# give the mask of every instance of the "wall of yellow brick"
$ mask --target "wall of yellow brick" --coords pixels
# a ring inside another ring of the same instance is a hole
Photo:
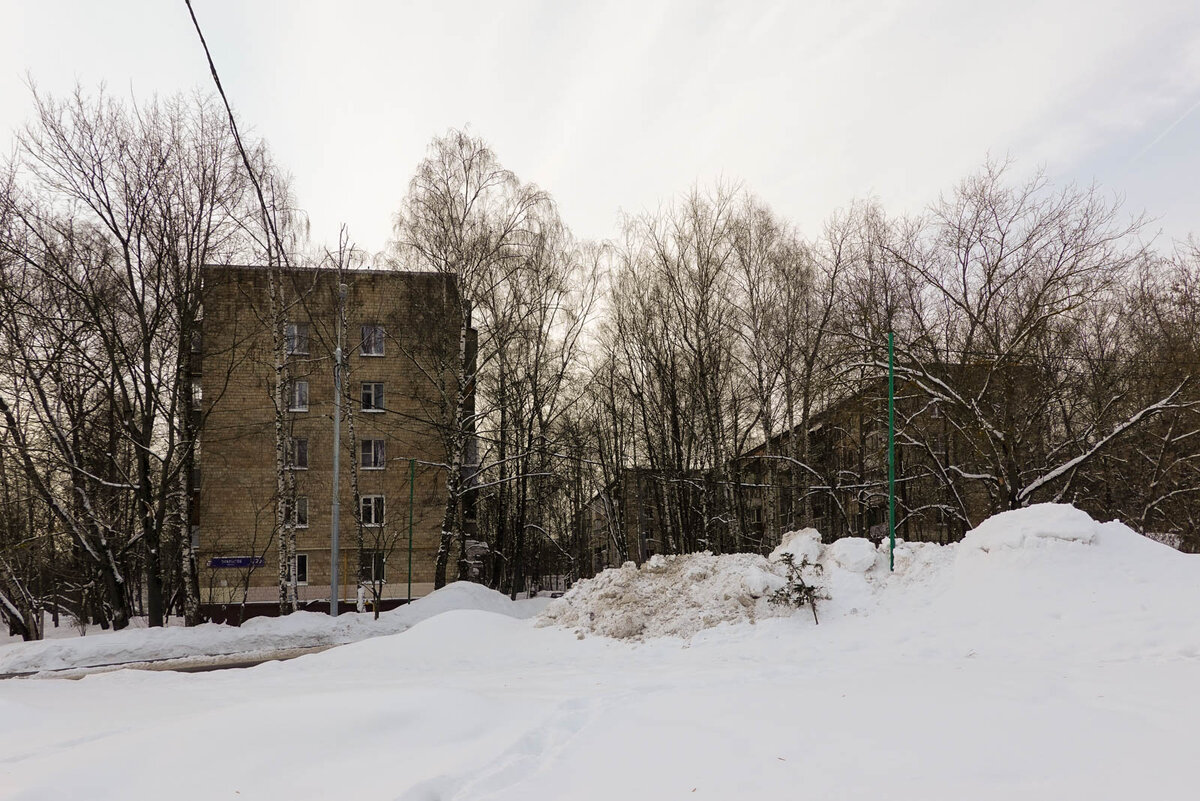
[[[206,601],[240,600],[246,570],[208,568],[209,559],[218,556],[263,556],[266,565],[249,572],[250,600],[272,600],[277,597],[278,551],[274,535],[276,489],[273,388],[274,379],[267,272],[261,268],[206,267],[203,350],[203,411],[199,516],[202,595]],[[348,376],[357,439],[384,438],[388,460],[384,470],[360,470],[360,493],[386,496],[386,516],[383,530],[365,529],[368,548],[377,535],[390,552],[386,573],[388,598],[407,594],[409,458],[444,464],[447,455],[439,427],[443,415],[436,384],[448,377],[438,370],[457,349],[458,299],[447,279],[430,273],[347,272]],[[333,348],[336,335],[337,277],[330,271],[303,271],[287,278],[288,321],[310,324],[309,355],[288,357],[290,375],[309,382],[309,410],[285,415],[292,437],[308,438],[308,470],[295,470],[297,495],[308,497],[308,528],[297,529],[297,551],[308,555],[308,583],[301,596],[328,597],[332,487]],[[418,463],[413,488],[413,570],[414,596],[432,590],[434,562],[445,505],[445,469]],[[352,442],[348,424],[343,420],[340,482],[341,578],[347,597],[354,596],[356,535],[350,467]],[[382,358],[359,354],[360,325],[383,324],[387,337]],[[385,384],[385,412],[375,413],[359,411],[360,384],[366,380]]]

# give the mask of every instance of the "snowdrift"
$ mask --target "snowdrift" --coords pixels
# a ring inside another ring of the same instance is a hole
[[[193,628],[180,627],[133,629],[93,634],[85,637],[13,644],[0,649],[0,673],[23,673],[173,659],[195,658],[234,654],[255,654],[290,649],[335,645],[401,632],[430,617],[454,610],[478,610],[522,619],[536,614],[541,604],[536,601],[513,602],[507,596],[476,583],[456,582],[408,604],[381,614],[377,621],[371,614],[344,613],[335,618],[319,612],[298,612],[282,618],[256,617],[237,627],[209,623]]]
[[[550,603],[538,618],[539,625],[559,625],[619,639],[671,636],[687,637],[721,623],[732,623],[791,613],[789,609],[769,603],[768,596],[786,583],[782,565],[751,553],[716,556],[708,552],[675,556],[654,556],[639,569],[632,561],[619,568],[606,570],[591,579],[581,581],[564,596]]]
[[[995,515],[967,534],[962,542],[945,546],[897,541],[894,572],[888,570],[888,542],[876,547],[866,539],[848,538],[823,546],[817,530],[791,532],[768,558],[749,554],[714,556],[709,553],[651,559],[639,569],[632,562],[580,583],[540,614],[538,625],[556,625],[618,639],[642,639],[666,636],[687,638],[722,623],[754,622],[772,617],[793,617],[797,625],[813,625],[810,613],[768,603],[768,596],[784,582],[783,554],[819,567],[805,571],[806,580],[821,587],[827,598],[817,604],[822,624],[886,614],[895,620],[884,631],[903,649],[934,642],[975,652],[980,648],[1010,652],[1020,649],[1030,636],[1048,640],[1050,647],[1101,652],[1106,648],[1163,649],[1169,654],[1200,654],[1200,627],[1191,611],[1200,603],[1200,561],[1145,538],[1120,523],[1099,523],[1072,505],[1044,504]],[[1144,624],[1105,629],[1108,621],[1129,617],[1142,614]]]
[[[1189,799],[1195,797],[1194,732],[1200,711],[1197,603],[1200,599],[1200,557],[1179,554],[1114,523],[1098,523],[1068,506],[1041,506],[997,516],[953,546],[898,543],[895,573],[888,572],[887,551],[855,539],[823,546],[816,532],[797,532],[771,557],[694,555],[611,571],[581,585],[547,612],[541,628],[511,616],[531,609],[472,585],[456,585],[354,631],[397,629],[429,616],[397,636],[377,637],[285,662],[196,675],[121,670],[80,681],[0,681],[0,799],[159,798],[167,787],[176,801],[234,798],[529,799],[759,799],[804,797],[850,799]],[[819,627],[803,608],[788,616],[763,601],[783,575],[777,560],[786,551],[824,565]],[[321,759],[312,759],[314,732],[322,733]],[[572,631],[612,633],[578,639]],[[306,615],[285,624],[309,627]],[[99,643],[125,634],[84,638]]]

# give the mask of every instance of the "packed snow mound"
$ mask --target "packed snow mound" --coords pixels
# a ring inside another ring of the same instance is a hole
[[[631,561],[576,584],[565,596],[552,602],[539,616],[539,625],[559,625],[619,639],[637,639],[668,636],[689,637],[700,631],[724,623],[751,622],[761,618],[790,614],[796,610],[769,603],[769,596],[786,583],[782,565],[755,554],[731,554],[719,556],[706,552],[674,556],[655,555],[640,568]]]
[[[876,566],[878,561],[878,553],[873,543],[866,539],[860,538],[844,538],[836,541],[825,549],[826,555],[838,566],[852,573],[865,573],[871,568]]]
[[[877,604],[880,585],[914,568],[928,571],[908,583],[923,583],[930,576],[942,574],[952,551],[935,545],[897,543],[897,573],[888,574],[887,543],[878,548],[866,538],[844,538],[825,546],[818,531],[811,528],[788,533],[768,558],[753,554],[731,554],[716,556],[710,553],[652,557],[640,569],[631,562],[580,582],[562,598],[552,602],[538,618],[538,625],[557,625],[619,639],[644,639],[668,636],[686,638],[723,623],[755,622],[759,619],[792,616],[798,609],[769,602],[772,595],[786,584],[787,569],[782,558],[790,554],[808,585],[818,587],[818,611],[821,618],[863,615]],[[801,619],[812,622],[811,612],[805,611]]]
[[[540,600],[514,602],[504,594],[472,582],[456,582],[374,619],[373,613],[344,612],[334,619],[321,612],[297,612],[285,617],[254,617],[238,627],[210,623],[191,628],[180,627],[129,629],[80,637],[11,644],[0,649],[0,674],[82,668],[153,661],[268,652],[336,645],[402,632],[420,622],[449,611],[466,610],[490,612],[517,618],[530,618],[542,608]]]
[[[445,612],[463,610],[485,611],[510,616],[519,617],[523,616],[518,610],[516,604],[506,595],[483,585],[466,581],[460,581],[449,584],[421,598],[414,600],[412,604],[399,607],[391,612],[381,614],[381,618],[387,616],[403,621],[407,625],[412,625],[420,621]]]
[[[770,595],[785,583],[784,554],[791,554],[797,566],[807,561],[804,579],[821,590],[817,607],[821,623],[883,615],[896,619],[895,632],[917,627],[937,638],[948,628],[971,649],[1019,647],[1028,636],[1047,637],[1064,649],[1080,648],[1081,632],[1127,614],[1131,601],[1157,621],[1173,619],[1185,652],[1200,651],[1200,625],[1187,619],[1200,600],[1200,562],[1143,537],[1119,522],[1101,523],[1068,504],[1043,504],[995,515],[967,534],[962,543],[949,545],[895,540],[894,571],[889,570],[889,541],[876,545],[863,538],[844,538],[823,546],[819,532],[809,529],[788,533],[769,558],[748,554],[714,556],[708,553],[650,559],[640,570],[631,563],[582,582],[543,611],[538,625],[558,625],[625,640],[675,636],[687,638],[716,625],[792,615],[799,610],[768,603]],[[1136,644],[1126,638],[1129,648],[1148,648],[1156,635],[1148,634]],[[915,637],[902,647],[917,647],[922,640]],[[1153,633],[1162,627],[1148,624],[1140,630]],[[1091,638],[1109,645],[1110,635]],[[812,620],[806,609],[796,620]]]
[[[822,537],[819,531],[813,528],[808,528],[787,533],[781,538],[781,544],[773,550],[769,557],[772,562],[780,562],[785,554],[790,554],[795,564],[799,565],[806,561],[811,564],[815,564],[819,559],[822,549]]]
[[[1099,524],[1085,512],[1067,504],[1046,503],[1002,513],[989,518],[967,534],[962,543],[963,550],[989,552],[1004,549],[1039,547],[1050,542],[1071,542],[1092,544],[1096,541]]]

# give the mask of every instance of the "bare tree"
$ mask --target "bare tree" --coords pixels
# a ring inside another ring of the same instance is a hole
[[[151,625],[162,625],[167,597],[183,597],[189,623],[198,621],[198,588],[190,547],[190,476],[200,419],[194,410],[191,344],[200,327],[200,265],[238,251],[246,243],[238,221],[246,185],[231,161],[232,141],[222,116],[208,100],[172,99],[131,108],[100,94],[92,99],[79,90],[68,101],[34,95],[37,118],[19,137],[4,244],[15,286],[42,294],[51,307],[34,308],[17,301],[7,308],[9,344],[20,355],[29,414],[38,408],[39,423],[46,427],[62,408],[50,388],[75,393],[76,387],[44,383],[46,347],[74,354],[68,363],[92,377],[92,401],[119,423],[118,453],[128,449],[130,464],[111,464],[114,474],[102,487],[126,493],[133,505],[133,529],[122,530],[112,558],[101,556],[107,580],[140,604],[141,592],[131,594],[122,549],[136,557]],[[54,440],[58,462],[76,482],[83,467],[67,429],[59,428]],[[61,331],[78,339],[34,344],[23,331],[52,318],[46,311],[57,306]],[[116,607],[114,622],[122,626],[128,611]],[[56,490],[51,483],[34,482],[48,495]],[[20,448],[36,444],[22,435]],[[111,519],[100,527],[107,532],[116,524]]]
[[[1131,407],[1123,403],[1119,389],[1090,413],[1079,406],[1071,386],[1085,337],[1081,328],[1086,310],[1102,307],[1114,287],[1127,280],[1146,253],[1136,240],[1141,221],[1121,222],[1118,205],[1105,200],[1096,189],[1052,191],[1040,175],[1020,185],[1009,184],[1003,165],[989,165],[932,208],[929,219],[919,224],[897,224],[888,229],[884,250],[903,269],[908,328],[897,327],[901,355],[898,376],[942,413],[952,428],[958,453],[934,460],[934,469],[956,488],[965,512],[971,487],[981,488],[989,499],[988,512],[1028,505],[1036,497],[1065,498],[1074,477],[1096,456],[1156,415],[1186,405],[1181,395],[1188,377]]]
[[[499,350],[504,312],[490,306],[497,289],[521,267],[527,249],[539,239],[549,205],[548,197],[535,187],[521,184],[513,174],[503,168],[485,142],[462,131],[452,131],[434,140],[425,159],[419,165],[397,219],[391,253],[395,263],[454,276],[457,285],[459,330],[455,351],[446,362],[446,372],[432,377],[440,398],[437,422],[445,433],[447,502],[435,568],[435,587],[444,586],[452,542],[458,539],[462,575],[466,538],[463,522],[464,472],[472,460],[470,450],[476,425],[474,394],[479,371],[487,368]]]

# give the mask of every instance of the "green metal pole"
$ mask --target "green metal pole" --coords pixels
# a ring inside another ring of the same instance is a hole
[[[413,512],[414,498],[415,468],[416,460],[410,458],[410,494],[409,517],[408,567],[408,602],[411,603],[412,599],[412,569],[413,547]]]
[[[888,384],[888,477],[889,499],[889,570],[894,572],[895,530],[895,420],[894,413],[895,397],[894,374],[894,332],[888,332],[888,355],[889,361]]]

